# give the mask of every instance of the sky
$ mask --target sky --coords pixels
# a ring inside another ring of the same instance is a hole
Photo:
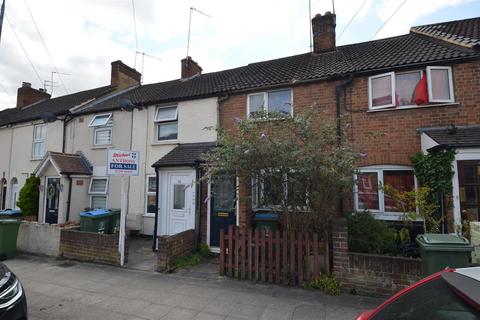
[[[119,59],[143,73],[143,84],[180,78],[180,60],[187,55],[187,38],[190,7],[194,7],[209,16],[193,11],[191,23],[191,35],[189,55],[201,65],[204,73],[242,66],[250,63],[308,52],[310,44],[309,1],[305,0],[132,0],[6,0],[6,11],[0,43],[0,109],[15,107],[17,88],[24,82],[30,82],[34,88],[44,87],[46,80],[50,81],[54,70],[67,75],[53,75],[53,97],[110,84],[110,63]],[[480,0],[407,0],[381,30],[377,32],[404,0],[335,0],[335,12],[337,16],[337,38],[360,7],[359,13],[337,41],[337,45],[341,45],[366,41],[408,33],[411,26],[473,17],[480,12]],[[331,0],[311,0],[311,16],[333,10]],[[133,5],[135,10],[137,37],[136,42],[133,14]],[[28,59],[15,35],[16,33],[29,57]],[[51,92],[51,87],[47,83],[46,91]],[[135,51],[147,53],[143,57]],[[42,38],[48,50],[42,45]]]

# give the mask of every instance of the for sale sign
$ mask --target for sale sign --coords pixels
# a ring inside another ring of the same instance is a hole
[[[139,152],[137,151],[122,150],[114,149],[108,149],[107,166],[107,175],[128,176],[138,176],[139,172]]]

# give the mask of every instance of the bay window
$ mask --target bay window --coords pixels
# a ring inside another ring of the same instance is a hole
[[[441,66],[429,66],[424,70],[418,70],[399,72],[391,72],[369,77],[368,82],[369,106],[370,110],[382,109],[395,107],[399,108],[403,107],[416,106],[416,99],[421,91],[427,97],[428,93],[428,100],[424,102],[419,102],[420,104],[437,103],[454,103],[454,98],[452,72],[451,67]],[[425,82],[421,82],[422,78],[425,78]]]
[[[411,168],[402,166],[384,166],[380,167],[369,167],[360,169],[356,177],[355,208],[359,211],[368,210],[374,214],[395,216],[402,213],[393,200],[388,197],[383,191],[381,186],[389,185],[399,191],[411,191],[415,189],[416,185],[413,171]]]

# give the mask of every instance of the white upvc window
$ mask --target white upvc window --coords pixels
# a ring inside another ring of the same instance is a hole
[[[154,121],[156,126],[156,141],[161,141],[174,140],[178,139],[178,115],[177,106],[168,106],[166,107],[159,107],[156,112]]]
[[[383,166],[373,166],[360,168],[355,176],[355,210],[360,211],[367,210],[381,219],[397,218],[404,214],[396,206],[393,200],[384,194],[382,187],[387,184],[400,191],[411,191],[417,188],[417,184],[413,169],[407,166],[396,166],[387,165]]]
[[[41,158],[44,156],[46,149],[46,133],[47,125],[45,124],[34,125],[33,143],[32,146],[32,158],[37,159]]]
[[[453,86],[452,71],[451,67],[441,66],[428,66],[426,70],[427,74],[428,94],[430,102],[447,103],[454,102],[454,93]]]
[[[90,199],[90,207],[96,209],[102,209],[107,208],[107,202],[108,184],[109,180],[108,177],[92,177],[90,181],[89,191]]]
[[[391,72],[382,74],[369,77],[369,109],[379,109],[384,108],[391,107],[395,106],[395,76],[394,72]]]
[[[110,121],[111,123],[112,113],[107,113],[109,114],[103,114],[95,115],[92,119],[89,125],[89,127],[94,127],[105,126],[109,124]]]
[[[94,129],[94,144],[95,146],[106,145],[111,145],[112,141],[112,127],[98,127]]]
[[[264,92],[249,94],[247,98],[247,114],[249,117],[253,117],[257,114],[268,113],[278,113],[288,115],[293,115],[293,98],[292,89],[282,89],[280,90],[276,90]]]
[[[154,215],[156,212],[156,190],[157,186],[156,175],[148,175],[146,181],[146,189],[145,210],[145,214],[148,215]]]

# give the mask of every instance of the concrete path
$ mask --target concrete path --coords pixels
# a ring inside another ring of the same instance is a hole
[[[20,278],[25,288],[29,305],[29,319],[88,319],[211,319],[272,319],[276,320],[289,319],[354,319],[360,310],[378,305],[381,301],[374,299],[348,295],[333,297],[314,291],[278,286],[256,284],[220,278],[196,278],[190,273],[168,275],[90,264],[26,256],[22,256],[5,262]]]

